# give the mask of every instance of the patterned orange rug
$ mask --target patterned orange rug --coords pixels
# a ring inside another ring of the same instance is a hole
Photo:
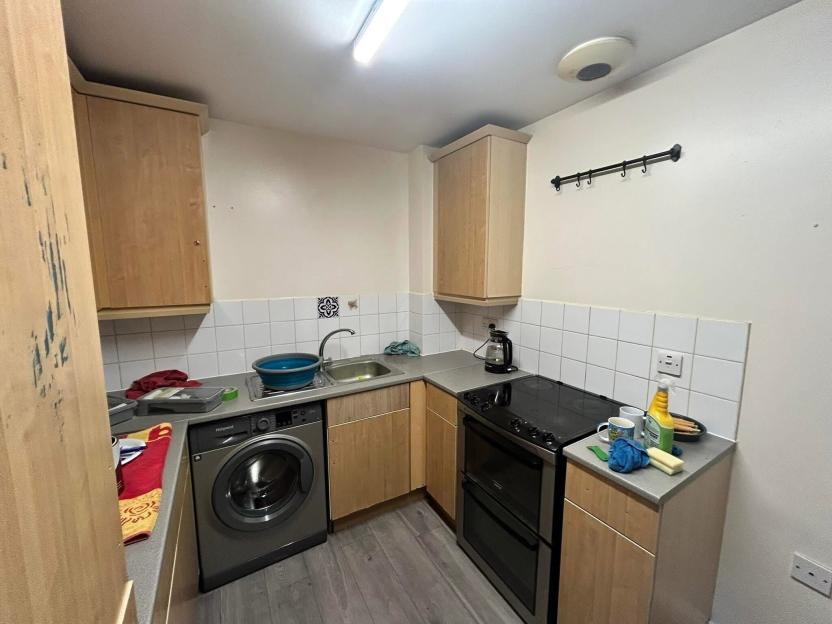
[[[162,494],[162,477],[167,453],[171,440],[172,428],[170,423],[162,423],[153,427],[123,436],[144,441],[148,446],[139,458],[122,467],[125,488],[119,496],[119,503],[123,540],[126,545],[149,538],[157,520]]]

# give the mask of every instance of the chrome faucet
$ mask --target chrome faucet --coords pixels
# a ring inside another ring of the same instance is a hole
[[[322,362],[321,367],[322,371],[327,361],[324,355],[325,345],[330,338],[335,334],[343,332],[347,332],[352,335],[355,335],[355,330],[347,328],[340,328],[342,329],[337,329],[329,333],[321,340],[319,348],[319,356]]]

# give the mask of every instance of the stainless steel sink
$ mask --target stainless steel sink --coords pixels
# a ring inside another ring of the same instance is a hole
[[[337,384],[345,384],[359,382],[392,375],[402,374],[402,372],[372,359],[361,359],[363,360],[338,362],[327,364],[324,369],[324,374]]]

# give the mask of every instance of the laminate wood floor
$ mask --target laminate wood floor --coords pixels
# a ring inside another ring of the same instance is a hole
[[[425,501],[418,501],[332,535],[323,544],[199,597],[200,624],[462,624],[469,623],[490,624],[521,623],[520,619],[457,545],[453,534]]]

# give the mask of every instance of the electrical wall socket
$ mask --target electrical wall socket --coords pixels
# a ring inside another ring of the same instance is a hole
[[[791,573],[791,577],[828,597],[832,594],[832,570],[808,559],[798,553],[794,553]]]
[[[680,353],[664,350],[658,350],[657,373],[666,374],[679,377],[682,375],[682,369],[683,355]]]
[[[496,328],[497,324],[497,320],[492,318],[482,317],[481,324],[481,328],[487,330],[491,324],[495,325]]]

